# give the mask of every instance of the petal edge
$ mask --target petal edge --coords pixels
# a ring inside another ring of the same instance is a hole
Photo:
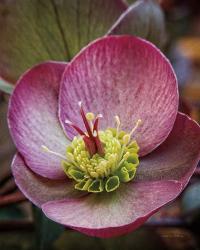
[[[10,99],[8,113],[8,123],[12,138],[18,150],[23,156],[28,166],[36,173],[45,177],[54,179],[65,178],[65,175],[61,167],[61,161],[59,158],[47,153],[42,150],[42,144],[57,152],[62,154],[65,153],[66,145],[69,143],[61,127],[57,116],[58,102],[58,95],[60,80],[63,72],[67,64],[66,63],[49,61],[35,66],[26,72],[19,80]]]
[[[75,200],[62,200],[43,204],[42,209],[47,217],[57,222],[91,236],[106,238],[123,235],[135,229],[145,222],[146,220],[162,206],[176,198],[179,193],[181,192],[182,186],[179,182],[171,181],[164,181],[162,182],[156,182],[132,183],[121,188],[119,192],[118,191],[111,195],[111,193],[102,195],[92,195]]]

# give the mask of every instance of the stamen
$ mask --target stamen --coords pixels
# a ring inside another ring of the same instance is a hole
[[[137,121],[135,126],[131,131],[129,135],[130,135],[131,138],[132,135],[140,125],[141,125],[142,121],[141,119],[137,119],[139,120]]]
[[[93,130],[93,122],[92,122],[95,118],[95,117],[94,113],[89,112],[87,113],[86,114],[86,119],[87,119],[91,130]]]
[[[121,124],[119,116],[116,115],[114,118],[115,118],[116,124],[116,137],[117,139],[119,134],[120,124]]]
[[[87,112],[89,113],[86,113],[86,117],[88,121],[91,121],[95,119],[95,115],[91,112]]]
[[[128,151],[126,154],[124,154],[123,158],[121,160],[118,165],[119,168],[124,162],[125,161],[126,161],[130,154]]]
[[[130,141],[130,135],[129,134],[125,134],[123,137],[123,144],[126,146]]]
[[[67,160],[67,158],[61,154],[53,151],[48,148],[47,146],[43,145],[41,147],[45,152],[50,153],[59,157],[65,160]]]
[[[123,144],[121,150],[120,159],[121,159],[124,153],[125,147],[126,149],[127,144],[129,144],[131,136],[129,135],[131,134],[125,134],[122,139],[123,140]]]
[[[142,122],[140,118],[136,123],[135,127],[133,128],[129,134],[124,135],[122,139],[123,141],[123,143],[121,151],[120,158],[120,160],[122,156],[123,156],[125,148],[126,148],[127,144],[129,144],[130,140],[132,135],[138,127]]]

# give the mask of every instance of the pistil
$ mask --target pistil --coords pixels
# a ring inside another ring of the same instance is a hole
[[[99,118],[103,117],[102,116],[101,114],[97,115],[96,119],[94,115],[92,112],[85,114],[82,104],[82,102],[79,102],[80,112],[82,118],[87,132],[87,134],[83,132],[80,128],[71,122],[72,121],[67,120],[64,122],[76,130],[82,137],[84,141],[86,147],[91,157],[95,154],[98,154],[102,156],[104,155],[104,147],[102,143],[99,138],[98,129]],[[94,119],[94,124],[93,122]]]

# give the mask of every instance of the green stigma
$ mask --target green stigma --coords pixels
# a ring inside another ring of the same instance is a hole
[[[85,114],[80,103],[80,112],[87,132],[84,132],[70,121],[66,120],[66,123],[78,132],[79,136],[75,136],[69,146],[67,146],[66,153],[64,156],[50,150],[45,146],[41,147],[47,152],[52,153],[57,156],[63,158],[62,165],[64,171],[68,177],[73,180],[75,189],[92,193],[111,192],[117,189],[120,185],[120,183],[126,183],[130,181],[134,178],[139,162],[139,154],[138,156],[139,147],[136,141],[131,139],[132,135],[142,121],[138,120],[135,127],[128,133],[120,129],[120,120],[118,116],[114,116],[117,124],[116,128],[109,128],[103,131],[98,131],[98,126],[99,118],[103,118],[101,114],[96,116],[92,113]]]

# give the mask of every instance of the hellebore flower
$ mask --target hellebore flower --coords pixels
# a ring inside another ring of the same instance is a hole
[[[188,182],[197,164],[200,154],[200,127],[186,115],[178,113],[178,94],[176,77],[170,64],[163,54],[152,44],[142,39],[127,35],[106,37],[95,41],[82,50],[70,63],[48,62],[35,66],[24,74],[19,80],[10,99],[8,118],[9,126],[12,137],[19,152],[15,157],[12,164],[12,169],[17,185],[29,200],[42,209],[46,216],[55,221],[86,234],[101,237],[111,237],[127,233],[137,228],[161,207],[178,196]]]

